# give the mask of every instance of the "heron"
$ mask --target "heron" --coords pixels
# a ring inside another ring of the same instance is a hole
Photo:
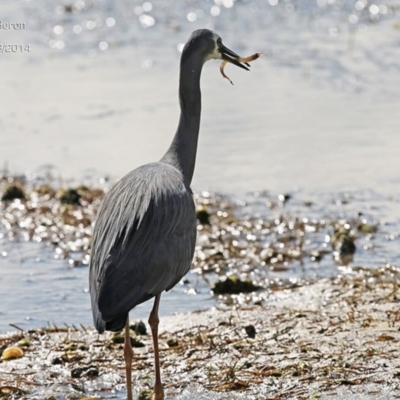
[[[249,64],[241,62],[239,56],[225,46],[217,33],[207,29],[193,31],[181,53],[179,87],[180,113],[179,123],[171,144],[160,161],[146,164],[131,171],[115,184],[105,196],[99,208],[94,228],[91,252],[89,279],[91,301],[94,324],[98,332],[124,330],[124,352],[127,394],[127,399],[132,400],[131,372],[133,356],[130,337],[129,313],[135,306],[154,298],[154,303],[148,319],[153,341],[155,376],[152,400],[164,400],[164,392],[161,378],[158,340],[159,308],[161,293],[172,289],[190,269],[194,254],[196,237],[196,216],[194,200],[190,186],[194,172],[200,123],[201,104],[200,78],[203,65],[210,59],[218,59],[229,62],[248,71]]]

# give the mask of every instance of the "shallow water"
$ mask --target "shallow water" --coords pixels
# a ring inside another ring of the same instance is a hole
[[[202,79],[203,101],[202,124],[194,186],[200,190],[209,189],[234,193],[270,188],[284,192],[295,187],[311,190],[373,189],[392,194],[399,186],[397,150],[400,146],[398,106],[400,87],[398,33],[400,24],[399,1],[377,1],[372,4],[350,1],[193,1],[189,2],[153,1],[138,5],[132,2],[80,1],[74,3],[73,12],[66,12],[60,2],[42,0],[40,4],[22,1],[4,1],[4,20],[26,21],[27,29],[20,31],[1,31],[6,41],[32,44],[31,52],[4,54],[0,67],[0,79],[3,95],[7,102],[1,111],[2,157],[14,172],[34,171],[44,165],[53,165],[62,177],[78,179],[95,171],[117,178],[136,166],[160,158],[169,144],[178,120],[177,85],[180,47],[192,30],[205,26],[213,28],[222,35],[227,45],[244,55],[263,50],[264,57],[253,63],[251,74],[229,65],[226,71],[236,86],[221,77],[215,60],[206,64]]]
[[[174,131],[178,115],[176,94],[179,48],[192,30],[206,26],[219,31],[228,47],[246,55],[262,50],[265,56],[253,64],[251,74],[227,66],[227,73],[235,83],[233,87],[220,76],[217,64],[212,61],[205,66],[202,80],[203,96],[203,116],[194,187],[232,193],[243,198],[249,191],[271,189],[274,193],[291,192],[296,197],[314,201],[319,206],[312,211],[319,217],[325,215],[332,202],[349,189],[356,198],[344,212],[366,212],[381,223],[388,236],[374,250],[356,253],[355,263],[370,266],[398,262],[398,243],[400,230],[398,136],[400,95],[399,1],[376,1],[374,5],[351,1],[221,1],[184,2],[154,1],[138,5],[128,2],[76,2],[74,13],[65,12],[61,2],[47,1],[36,2],[2,1],[2,21],[27,22],[24,31],[1,31],[2,40],[12,43],[31,44],[31,52],[1,54],[0,77],[3,98],[7,99],[1,110],[1,162],[6,161],[11,172],[42,172],[50,166],[64,180],[84,181],[107,173],[114,180],[137,165],[159,158],[165,150]],[[46,247],[36,243],[13,243],[1,237],[0,331],[10,330],[9,322],[25,328],[44,325],[48,322],[86,325],[91,323],[86,268],[70,268]],[[179,286],[164,296],[160,313],[167,314],[208,307],[213,303],[206,285],[195,275],[188,278],[197,290],[197,296],[186,295],[187,286]],[[291,270],[286,274],[324,276],[337,273],[335,264],[328,260],[323,264],[303,271]],[[132,318],[147,318],[149,304],[135,310]]]
[[[7,231],[0,230],[0,265],[2,272],[0,279],[0,332],[12,329],[9,324],[14,324],[21,328],[26,329],[54,324],[59,325],[91,325],[91,314],[88,287],[88,275],[87,266],[71,267],[68,260],[73,258],[73,254],[66,260],[62,259],[56,247],[42,243],[8,240]],[[373,225],[378,224],[378,233],[370,235],[358,235],[356,242],[357,250],[348,267],[360,266],[366,268],[377,268],[387,264],[398,265],[398,252],[400,237],[400,214],[399,199],[381,195],[371,191],[353,192],[331,195],[326,193],[320,194],[297,191],[291,193],[291,198],[285,206],[281,205],[271,209],[267,206],[266,198],[260,193],[247,194],[238,200],[237,217],[249,215],[264,218],[273,219],[285,214],[307,221],[330,219],[337,221],[341,219],[348,221],[361,214],[368,224]],[[208,308],[216,304],[216,300],[211,294],[209,285],[195,269],[187,275],[185,280],[168,293],[163,294],[161,305],[161,315],[166,315]],[[346,267],[340,267],[329,254],[317,262],[312,262],[309,257],[303,259],[290,261],[287,267],[273,271],[260,269],[259,275],[269,280],[303,279],[312,281],[346,272]],[[326,245],[323,230],[319,235],[309,237],[309,242],[304,243],[306,248],[320,249]],[[151,301],[136,308],[130,318],[147,320],[151,306]],[[274,300],[274,296],[269,289],[265,294],[256,295],[270,302]],[[215,281],[219,275],[208,274],[208,280]],[[305,207],[304,202],[313,201],[312,207]]]

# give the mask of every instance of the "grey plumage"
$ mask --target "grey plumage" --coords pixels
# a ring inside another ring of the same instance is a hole
[[[96,329],[102,333],[104,329],[119,330],[124,327],[128,312],[137,305],[174,286],[189,270],[193,256],[196,236],[196,227],[195,208],[190,188],[185,185],[180,171],[171,165],[159,162],[145,165],[130,172],[115,185],[105,198],[99,210],[96,228],[94,232],[92,248],[98,251],[92,251],[91,268],[91,287],[92,307]]]
[[[131,365],[133,354],[130,342],[128,313],[133,308],[155,296],[155,301],[149,320],[152,331],[155,359],[155,384],[152,400],[162,400],[164,396],[161,380],[158,347],[158,309],[161,292],[171,290],[189,270],[194,254],[196,235],[196,222],[195,207],[190,186],[194,171],[200,122],[201,106],[200,77],[203,65],[208,60],[213,58],[225,60],[247,70],[247,65],[240,64],[239,56],[224,46],[219,35],[206,29],[193,32],[182,52],[180,68],[179,95],[181,112],[177,131],[168,150],[159,162],[147,164],[132,171],[122,178],[106,195],[100,207],[94,229],[89,275],[89,283],[94,323],[97,330],[101,333],[105,330],[117,331],[125,327],[125,339],[124,350],[126,369],[128,400],[132,400],[131,375]]]

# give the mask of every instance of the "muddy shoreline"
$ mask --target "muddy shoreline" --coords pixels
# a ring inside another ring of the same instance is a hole
[[[237,398],[258,399],[282,399],[335,398],[342,389],[377,397],[383,390],[387,399],[400,394],[399,338],[400,317],[397,287],[389,278],[394,271],[387,269],[373,277],[367,278],[355,275],[326,280],[296,289],[282,291],[265,306],[223,306],[206,311],[161,318],[160,331],[163,376],[168,400],[194,387],[206,391],[211,396],[229,393]],[[24,332],[18,331],[0,336],[1,349],[17,345],[25,351],[22,358],[4,361],[0,362],[0,392],[2,398],[45,399],[124,398],[124,367],[121,342],[115,334],[98,335],[91,327],[53,327]],[[150,334],[137,334],[131,331],[136,343],[133,378],[136,392],[151,387],[153,376],[153,355]]]

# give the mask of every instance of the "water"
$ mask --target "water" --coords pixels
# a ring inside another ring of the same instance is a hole
[[[0,244],[1,248],[0,265],[2,272],[0,279],[0,332],[6,332],[14,329],[8,324],[14,324],[23,329],[27,329],[53,325],[62,326],[66,325],[87,326],[92,324],[91,316],[90,299],[88,291],[88,272],[87,267],[70,268],[65,260],[54,260],[54,252],[45,246],[35,243],[16,243],[1,239]],[[197,276],[193,275],[190,279],[190,285],[181,283],[172,291],[163,295],[163,301],[160,309],[163,314],[168,314],[208,308],[215,303],[211,297],[209,289]],[[147,321],[152,305],[150,302],[137,307],[132,315],[132,319],[140,319]],[[197,288],[197,295],[191,295],[189,289],[193,286]]]
[[[339,193],[350,191],[360,197],[356,208],[374,209],[374,217],[388,225],[394,240],[385,242],[382,251],[376,250],[372,259],[359,260],[376,264],[398,262],[399,186],[398,136],[400,95],[399,1],[376,1],[372,3],[348,1],[169,1],[135,2],[77,1],[71,3],[44,1],[2,1],[2,21],[25,22],[24,30],[1,30],[1,43],[24,44],[23,50],[1,54],[0,79],[4,103],[0,112],[1,162],[6,162],[12,173],[28,172],[41,174],[50,165],[62,181],[81,181],[105,174],[115,179],[136,166],[159,158],[168,146],[178,120],[177,93],[179,50],[192,30],[202,27],[213,28],[221,34],[227,46],[244,55],[262,51],[265,57],[253,63],[251,74],[229,65],[226,71],[236,85],[231,85],[220,76],[217,63],[211,61],[205,66],[202,80],[203,112],[194,188],[215,190],[242,196],[251,191],[269,189],[275,192],[299,192],[319,204],[321,216],[327,203]],[[8,255],[0,257],[0,332],[9,330],[9,322],[28,329],[49,323],[91,324],[86,268],[70,268],[62,260],[55,260],[51,249],[36,243],[14,243],[2,238],[0,251]],[[213,303],[207,287],[195,276],[190,276],[199,295],[187,296],[188,286],[179,286],[164,297],[160,311],[165,314],[209,307]],[[133,318],[147,318],[150,304],[136,309]],[[334,263],[326,268],[335,274]]]

